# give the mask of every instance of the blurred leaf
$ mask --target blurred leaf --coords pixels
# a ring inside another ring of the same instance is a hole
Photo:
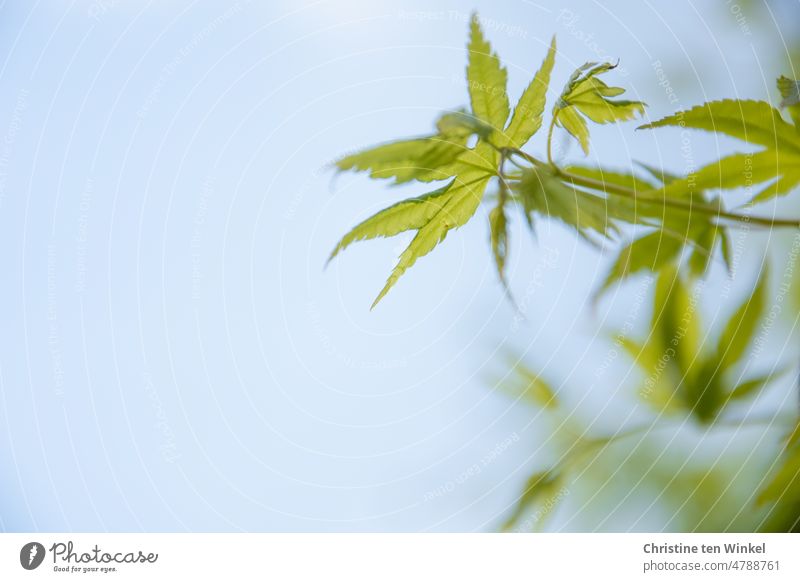
[[[739,363],[753,339],[756,330],[761,320],[765,307],[766,292],[768,281],[768,269],[764,267],[754,289],[734,313],[721,333],[716,350],[716,357],[722,372]]]
[[[602,286],[597,290],[596,295],[600,295],[609,289],[614,284],[636,273],[643,271],[658,272],[666,265],[675,261],[683,248],[683,241],[673,236],[665,235],[661,229],[636,239],[622,249],[610,269]]]
[[[481,138],[486,139],[492,134],[493,128],[470,113],[463,109],[458,110],[446,113],[439,117],[436,124],[437,129],[440,135],[450,138],[469,138],[472,134],[477,135]]]
[[[552,40],[546,57],[541,67],[521,96],[515,108],[511,119],[505,131],[505,143],[500,145],[507,145],[512,147],[521,148],[541,128],[546,99],[546,93],[549,86],[551,73],[555,62],[556,48],[556,40],[555,35]]]
[[[728,402],[746,399],[754,395],[763,389],[769,383],[776,380],[785,374],[790,368],[788,368],[765,374],[743,381],[731,390],[727,398]]]
[[[653,184],[631,173],[621,171],[611,170],[600,167],[590,167],[586,166],[572,165],[564,169],[569,174],[592,179],[603,185],[618,186],[631,189],[635,192],[644,192],[654,189]],[[604,188],[598,188],[604,191]]]
[[[554,409],[558,407],[559,402],[555,392],[551,387],[548,382],[543,379],[540,374],[535,373],[524,365],[518,363],[515,367],[515,371],[519,374],[523,387],[522,392],[522,396],[534,404],[542,408],[549,409]]]
[[[797,423],[788,438],[782,457],[781,462],[761,490],[757,498],[757,504],[761,505],[771,502],[784,502],[789,501],[796,503],[800,496],[800,443],[798,443],[798,435],[800,435],[800,423]]]
[[[543,508],[541,518],[546,517],[552,510],[561,488],[562,476],[551,471],[545,471],[532,475],[527,482],[514,510],[500,529],[507,531],[518,525],[532,508],[534,504],[540,502],[549,503],[550,507]],[[533,529],[535,523],[531,523],[529,529]]]
[[[689,176],[669,183],[662,191],[666,197],[690,197],[702,190],[748,187],[763,183],[763,188],[753,196],[753,201],[759,202],[789,192],[800,183],[800,136],[793,126],[784,121],[779,111],[766,102],[743,100],[725,100],[710,102],[642,126],[638,129],[644,129],[668,126],[679,126],[718,132],[764,147],[762,152],[732,155],[711,163]]]
[[[501,199],[496,207],[489,212],[490,238],[491,246],[499,278],[505,284],[506,280],[505,273],[505,269],[508,247],[507,219],[504,206],[504,201]]]
[[[782,99],[780,107],[788,110],[793,120],[796,130],[800,133],[800,83],[796,80],[790,79],[782,75],[777,82]]]
[[[557,219],[574,229],[582,238],[595,245],[595,236],[607,237],[618,231],[616,214],[629,218],[626,207],[622,201],[603,198],[577,189],[564,183],[548,168],[541,167],[534,169],[524,170],[516,188],[517,193],[521,199],[527,214],[531,217],[535,214]]]

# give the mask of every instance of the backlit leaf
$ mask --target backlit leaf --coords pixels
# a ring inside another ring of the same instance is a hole
[[[521,96],[515,108],[511,119],[505,131],[506,144],[520,149],[541,127],[546,100],[546,93],[549,86],[551,73],[555,62],[556,48],[556,40],[555,35],[552,40],[546,57],[541,67]]]
[[[506,88],[507,82],[507,70],[501,66],[499,58],[492,50],[490,45],[484,36],[477,15],[473,15],[471,22],[471,29],[470,40],[468,45],[469,59],[467,70],[467,80],[469,91],[472,111],[475,116],[497,130],[502,131],[509,116],[509,102]]]

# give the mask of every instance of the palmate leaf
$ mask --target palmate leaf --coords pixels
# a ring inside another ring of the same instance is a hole
[[[521,200],[526,213],[531,219],[536,215],[557,219],[573,229],[586,241],[596,245],[598,237],[605,238],[617,233],[619,216],[613,212],[618,209],[614,204],[619,200],[611,200],[594,195],[566,184],[549,168],[540,167],[535,169],[524,170],[514,189]]]
[[[553,110],[554,120],[579,142],[585,154],[589,154],[589,132],[585,117],[599,124],[604,124],[629,120],[644,113],[645,103],[637,101],[613,99],[624,93],[624,89],[607,85],[596,76],[609,71],[617,66],[609,63],[587,63],[573,72]]]
[[[705,166],[692,175],[671,182],[661,190],[666,197],[691,198],[701,190],[740,188],[761,184],[761,189],[753,195],[752,201],[759,202],[787,193],[800,184],[800,132],[782,118],[779,111],[766,102],[745,100],[723,100],[710,102],[642,126],[640,129],[674,126],[685,127],[721,133],[765,148],[755,153],[734,154]]]
[[[417,230],[417,234],[402,254],[386,283],[372,304],[373,309],[399,279],[417,260],[430,252],[447,236],[448,232],[463,225],[473,216],[481,201],[487,185],[492,175],[481,169],[471,168],[460,173],[444,194],[441,208],[436,212]]]
[[[453,175],[439,170],[455,161],[465,150],[468,136],[450,136],[434,135],[430,136],[391,142],[372,147],[344,157],[336,161],[335,166],[342,171],[368,171],[371,178],[382,179],[392,179],[398,184],[414,180],[425,182],[447,179]]]
[[[760,505],[774,503],[787,505],[796,504],[800,494],[800,423],[797,424],[787,439],[780,463],[759,493],[756,502]],[[799,523],[795,522],[790,524],[792,531],[796,531]],[[784,524],[781,524],[780,531],[786,531]]]
[[[788,110],[793,120],[796,130],[800,133],[800,83],[796,80],[790,79],[782,75],[777,82],[779,91],[781,95],[782,99],[780,107]]]
[[[598,297],[616,283],[641,271],[657,272],[667,265],[673,263],[680,254],[684,246],[684,242],[680,237],[667,235],[661,230],[657,230],[634,240],[622,249],[609,270],[605,280],[596,293],[596,297]]]
[[[504,200],[501,198],[496,206],[489,212],[490,238],[490,242],[495,263],[499,278],[506,287],[505,268],[508,249],[508,233],[507,231],[508,221],[505,210]]]
[[[546,95],[555,61],[556,49],[556,39],[554,35],[547,54],[541,67],[523,93],[514,109],[513,114],[503,136],[505,142],[501,145],[520,148],[541,128],[546,101]]]
[[[448,192],[453,183],[452,181],[447,185],[423,196],[404,200],[377,213],[360,223],[341,239],[329,257],[328,262],[353,242],[381,237],[390,237],[411,230],[418,230],[428,223],[449,199]]]
[[[509,114],[509,102],[507,92],[507,70],[501,66],[498,55],[492,52],[491,46],[485,38],[476,13],[471,19],[468,49],[469,57],[467,69],[467,81],[473,115],[501,132],[504,127]]]
[[[716,349],[715,359],[722,371],[740,363],[753,339],[766,307],[766,297],[768,281],[768,270],[765,266],[752,292],[741,304],[726,324],[719,338]]]
[[[534,474],[529,478],[515,507],[500,529],[507,532],[522,522],[526,513],[532,509],[535,504],[541,502],[550,503],[550,507],[544,507],[541,515],[542,519],[552,510],[552,506],[562,487],[564,478],[560,473],[551,471],[545,471]],[[530,527],[524,529],[534,529]],[[532,522],[531,526],[536,525]]]

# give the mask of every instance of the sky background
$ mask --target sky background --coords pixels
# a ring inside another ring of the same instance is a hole
[[[334,158],[364,145],[429,132],[438,111],[468,104],[464,75],[468,12],[476,8],[485,20],[485,32],[508,67],[512,103],[539,67],[553,33],[559,42],[551,99],[574,68],[589,60],[621,60],[611,79],[648,104],[651,118],[710,99],[736,96],[777,102],[774,78],[789,71],[785,47],[797,38],[800,4],[652,2],[403,1],[239,2],[111,0],[44,2],[6,0],[0,4],[0,268],[4,276],[0,312],[0,529],[8,531],[469,531],[497,529],[529,474],[550,458],[544,415],[493,389],[513,353],[550,377],[576,417],[602,431],[628,423],[635,381],[620,382],[631,363],[608,359],[607,329],[625,323],[643,283],[637,279],[594,310],[587,299],[604,274],[610,258],[585,246],[558,225],[543,224],[536,240],[514,222],[510,263],[511,285],[527,316],[520,322],[495,279],[485,218],[472,221],[412,269],[373,312],[368,309],[409,237],[356,244],[324,269],[329,250],[353,224],[399,198],[424,193],[417,186],[391,187],[355,175],[334,176],[327,167]],[[635,158],[683,171],[678,133],[633,132],[633,123],[594,129],[589,162],[625,167]],[[750,285],[766,241],[753,235],[743,249],[744,276],[732,282],[735,297]],[[610,517],[614,527],[646,529],[664,521],[656,508],[632,518],[636,504]],[[715,158],[734,144],[698,136],[691,142],[697,163]],[[559,158],[579,161],[581,153],[558,137]],[[706,316],[713,322],[721,306],[710,300]],[[535,136],[529,151],[542,152],[543,136]],[[561,516],[572,528],[593,526]]]

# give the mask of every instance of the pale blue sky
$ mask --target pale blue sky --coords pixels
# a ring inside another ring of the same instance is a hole
[[[767,14],[740,22],[726,4],[488,1],[154,2],[120,0],[0,3],[0,270],[4,275],[0,319],[0,530],[111,530],[117,531],[480,530],[495,528],[532,468],[542,459],[543,418],[491,390],[487,381],[502,371],[497,349],[512,345],[556,378],[569,377],[564,396],[603,428],[619,422],[627,408],[610,406],[600,419],[594,414],[611,392],[631,403],[614,381],[594,386],[591,377],[607,351],[585,299],[607,263],[558,226],[542,227],[537,242],[515,224],[511,260],[511,285],[527,306],[527,321],[518,326],[494,276],[482,218],[463,228],[409,272],[375,311],[368,311],[406,238],[355,245],[323,271],[324,261],[339,236],[360,219],[402,196],[423,193],[416,187],[390,188],[357,175],[333,178],[324,166],[339,154],[370,143],[427,132],[437,112],[468,102],[463,78],[468,11],[477,8],[486,20],[487,35],[509,67],[511,95],[517,95],[539,65],[553,32],[560,44],[552,92],[585,60],[622,59],[614,80],[650,104],[653,117],[675,110],[655,73],[659,60],[682,107],[709,98],[735,95],[774,100],[774,78],[785,71],[780,35],[796,35],[797,2],[778,2],[776,21]],[[682,169],[675,135],[658,143],[629,125],[595,130],[593,161],[624,164],[632,157]],[[697,137],[697,160],[713,158],[716,143]],[[624,294],[611,319],[625,317]]]

